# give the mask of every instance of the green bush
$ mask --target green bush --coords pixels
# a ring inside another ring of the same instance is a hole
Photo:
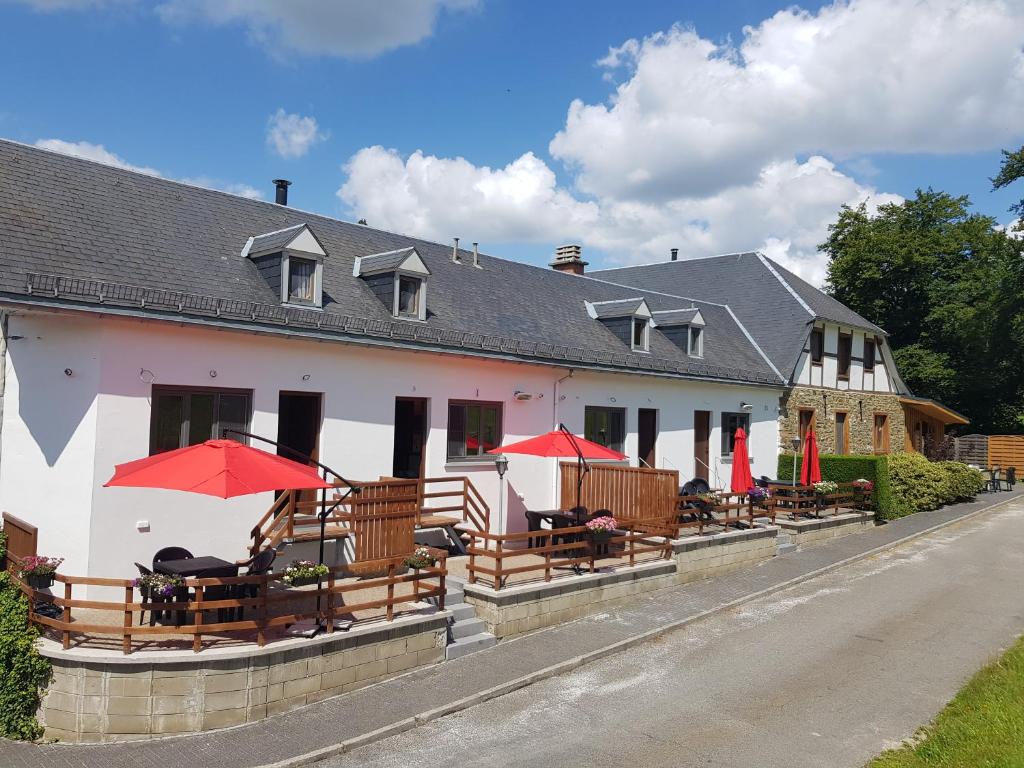
[[[51,666],[49,661],[40,655],[35,644],[38,634],[36,628],[28,623],[28,602],[7,573],[0,573],[0,736],[26,740],[38,738],[43,732],[36,718],[41,692],[51,680]]]
[[[949,461],[932,462],[917,453],[901,453],[890,456],[889,464],[895,516],[899,517],[917,512],[935,509],[946,504],[972,499],[984,486],[984,478],[981,472],[958,462]]]
[[[889,480],[888,457],[883,455],[837,455],[823,454],[818,457],[823,479],[843,483],[861,479],[870,480],[874,485],[872,506],[879,518],[888,520],[892,515],[892,501]],[[777,476],[780,481],[793,481],[793,453],[779,455]],[[797,455],[796,467],[798,478],[802,465],[802,456]]]

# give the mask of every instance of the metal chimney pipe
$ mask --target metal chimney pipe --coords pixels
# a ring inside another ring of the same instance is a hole
[[[275,200],[277,204],[286,206],[288,203],[288,188],[291,184],[290,180],[282,179],[274,179],[273,183],[276,189]]]
[[[678,253],[679,249],[677,248],[671,248],[671,261],[677,261],[678,257]]]
[[[453,246],[451,260],[454,263],[460,263],[460,260],[458,252],[459,242],[459,237],[453,237]]]
[[[477,268],[482,268],[479,262],[479,255],[478,242],[473,242],[473,266]]]

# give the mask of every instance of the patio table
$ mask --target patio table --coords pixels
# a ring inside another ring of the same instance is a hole
[[[154,570],[164,574],[182,577],[204,578],[233,577],[238,575],[238,564],[212,556],[200,556],[198,557],[163,561],[154,564]],[[213,600],[224,599],[228,597],[229,591],[228,587],[205,587],[204,592],[205,598]],[[178,626],[184,624],[186,611],[177,611],[175,621]],[[218,620],[222,620],[224,613],[222,608],[218,613]]]

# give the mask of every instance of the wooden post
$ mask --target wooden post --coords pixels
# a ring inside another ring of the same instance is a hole
[[[477,537],[471,533],[470,536],[470,548],[468,566],[468,583],[472,584],[476,583],[475,556],[474,550],[476,549],[477,541]],[[483,539],[485,551],[487,547],[487,539]]]
[[[130,583],[125,588],[125,606],[123,624],[123,652],[126,656],[131,653],[131,631],[133,615],[131,605],[133,601],[134,589]]]
[[[62,645],[65,650],[70,649],[70,635],[71,611],[70,602],[72,598],[72,584],[69,582],[64,582],[64,595],[65,603],[63,610],[62,620],[64,624],[64,628],[62,634]]]
[[[544,552],[545,564],[545,581],[550,582],[552,578],[551,573],[551,551]]]
[[[201,629],[203,622],[203,613],[202,609],[203,595],[204,587],[198,584],[195,590],[195,596],[196,598],[194,612],[194,623],[195,625],[193,643],[193,650],[196,654],[200,652],[202,643],[201,636]]]
[[[439,593],[438,604],[439,610],[445,610],[446,584],[446,561],[442,561],[442,565],[439,576],[440,594]]]
[[[335,630],[334,619],[335,619],[334,602],[335,573],[332,569],[328,574],[327,583],[326,608],[326,621],[328,634],[332,634]]]
[[[287,527],[287,538],[292,539],[294,538],[294,519],[296,512],[296,490],[289,490],[287,502],[288,508]]]
[[[259,647],[263,647],[266,641],[265,630],[267,615],[268,581],[270,576],[264,574],[261,578],[261,582],[257,585],[258,593],[257,595],[258,601],[256,608],[257,618],[257,642]]]
[[[387,589],[387,596],[386,617],[389,622],[393,620],[395,591],[394,587],[395,571],[396,570],[394,561],[390,561],[388,568],[388,577],[389,581]]]

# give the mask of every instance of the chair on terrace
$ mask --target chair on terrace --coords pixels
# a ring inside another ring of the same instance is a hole
[[[155,571],[158,563],[174,560],[187,559],[191,559],[195,557],[190,551],[184,548],[171,546],[160,549],[153,557],[153,567]]]
[[[257,554],[249,561],[245,576],[262,576],[269,573],[277,555],[276,548],[268,547]],[[244,599],[257,597],[259,593],[259,588],[257,584],[239,584],[227,590],[232,599]],[[244,619],[244,606],[236,609],[228,609],[230,622],[235,620],[235,610],[239,611],[237,615],[239,620]]]

